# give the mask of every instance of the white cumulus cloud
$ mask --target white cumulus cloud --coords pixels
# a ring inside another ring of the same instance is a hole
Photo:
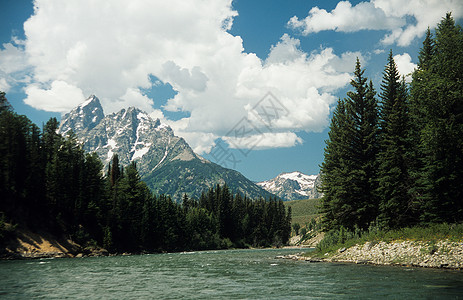
[[[56,112],[67,112],[89,95],[96,94],[100,99],[107,114],[128,106],[136,106],[164,120],[199,153],[210,151],[215,139],[225,136],[242,118],[252,114],[252,109],[270,91],[287,111],[274,119],[270,128],[264,124],[255,125],[267,138],[260,147],[288,147],[302,142],[296,133],[300,131],[322,131],[328,124],[330,106],[336,102],[335,92],[349,83],[356,56],[363,60],[359,52],[337,53],[329,47],[308,53],[301,50],[299,40],[285,33],[271,48],[267,58],[261,59],[253,53],[245,53],[242,38],[228,32],[237,13],[232,6],[232,0],[154,1],[35,0],[35,12],[24,24],[26,39],[12,48],[4,46],[4,50],[23,60],[0,61],[2,85],[12,84],[6,79],[21,66],[31,70],[30,81],[25,89],[27,96],[25,102],[38,109]],[[148,97],[141,92],[161,83],[171,85],[177,94],[160,110],[153,107],[157,100]],[[189,117],[176,121],[165,119],[165,110],[186,112]]]
[[[406,82],[411,82],[412,76],[411,76],[413,71],[417,68],[416,64],[412,62],[411,56],[407,53],[403,53],[405,54],[399,54],[394,56],[393,58],[395,62],[400,75],[405,77]]]
[[[85,98],[81,90],[77,87],[60,80],[52,81],[50,88],[42,88],[36,85],[29,85],[25,90],[27,97],[24,101],[27,104],[33,107],[47,111],[64,113],[69,111],[68,107],[74,107],[83,102]]]
[[[354,6],[348,1],[340,1],[335,8],[331,12],[315,7],[310,10],[307,17],[302,20],[295,16],[289,20],[288,25],[293,28],[301,30],[304,35],[325,30],[333,30],[341,32],[353,32],[361,30],[386,30],[390,32],[381,40],[385,44],[391,44],[395,43],[401,46],[407,46],[416,38],[423,36],[427,28],[435,26],[447,12],[452,12],[454,18],[459,18],[463,17],[463,2],[459,0],[373,0],[366,2],[361,2]]]

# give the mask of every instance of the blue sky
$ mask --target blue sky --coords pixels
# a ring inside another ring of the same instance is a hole
[[[99,97],[107,114],[128,106],[137,106],[169,125],[204,157],[240,171],[251,180],[259,181],[272,178],[280,173],[298,170],[308,174],[316,174],[323,159],[323,150],[330,116],[337,99],[345,96],[357,56],[378,90],[388,51],[392,49],[400,71],[405,76],[413,70],[426,27],[433,28],[448,11],[452,11],[454,17],[460,24],[463,13],[463,2],[456,0],[429,1],[411,0],[406,2],[398,0],[342,1],[261,0],[143,1],[38,0],[34,2],[23,0],[0,0],[0,86],[18,113],[26,115],[39,126],[53,116],[58,118],[93,94]],[[265,103],[280,106],[271,117],[258,112]]]

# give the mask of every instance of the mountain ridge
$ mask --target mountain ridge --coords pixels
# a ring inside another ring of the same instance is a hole
[[[141,177],[154,193],[171,195],[178,202],[185,193],[192,197],[200,198],[201,192],[218,184],[227,184],[231,190],[253,198],[261,196],[267,198],[273,195],[261,188],[237,171],[225,168],[207,160],[195,153],[184,139],[175,135],[173,130],[167,125],[161,123],[159,119],[153,119],[145,112],[135,107],[131,107],[106,115],[97,97],[92,95],[84,102],[65,115],[61,121],[58,132],[64,135],[72,129],[86,152],[96,152],[106,167],[114,154],[118,154],[121,165],[127,165],[135,161]]]

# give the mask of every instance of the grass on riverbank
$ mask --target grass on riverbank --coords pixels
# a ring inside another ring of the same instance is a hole
[[[296,200],[284,202],[286,207],[291,207],[292,211],[292,225],[296,223],[300,224],[302,228],[303,227],[314,219],[315,219],[320,215],[318,208],[320,199],[307,199],[303,200]]]
[[[399,240],[424,241],[433,244],[440,240],[446,240],[458,242],[463,242],[463,224],[447,224],[434,224],[424,227],[418,226],[414,227],[410,227],[394,230],[381,230],[375,227],[370,228],[367,232],[359,230],[351,231],[342,228],[338,230],[327,232],[324,238],[317,246],[315,251],[310,252],[310,256],[322,256],[326,253],[332,253],[342,248],[348,248],[358,244],[363,244],[367,242],[371,242],[375,243],[380,241],[389,242]]]

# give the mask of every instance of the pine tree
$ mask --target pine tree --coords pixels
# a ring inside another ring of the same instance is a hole
[[[372,83],[368,85],[359,61],[357,58],[354,76],[351,82],[354,90],[347,93],[347,98],[339,101],[330,126],[329,139],[325,151],[325,160],[321,166],[322,180],[322,191],[324,195],[322,202],[322,206],[325,213],[325,228],[329,229],[342,226],[353,229],[355,227],[367,228],[377,215],[377,203],[375,194],[377,142],[378,127],[377,120],[377,106],[374,89]]]
[[[422,64],[419,69],[414,75],[412,85],[412,116],[413,120],[421,118],[419,134],[420,138],[419,148],[422,157],[419,172],[416,172],[419,177],[420,190],[419,199],[421,200],[422,212],[421,216],[423,222],[455,222],[463,220],[463,196],[462,192],[463,182],[463,87],[462,83],[463,69],[463,35],[461,27],[456,25],[450,13],[437,26],[434,41],[423,45],[422,53],[432,53],[431,59],[423,54]],[[429,51],[427,44],[431,44],[433,51]]]
[[[103,171],[103,165],[96,153],[85,154],[85,165],[82,174],[83,181],[81,191],[82,195],[81,199],[83,200],[81,209],[76,217],[79,224],[82,224],[92,237],[97,240],[102,241],[103,239],[103,233],[102,224],[104,224],[102,213],[105,213],[107,208],[105,204],[106,197],[105,182],[102,171]]]
[[[379,166],[379,181],[378,194],[380,197],[380,211],[379,218],[380,224],[387,227],[398,228],[411,224],[413,216],[413,208],[411,199],[409,195],[410,186],[411,182],[409,174],[410,163],[407,155],[410,148],[408,136],[408,130],[409,126],[408,113],[407,88],[404,80],[400,81],[400,77],[391,51],[384,71],[380,97],[381,99],[381,130],[380,141],[381,149],[378,156]]]
[[[323,220],[325,231],[334,228],[345,221],[344,219],[346,207],[341,207],[342,200],[347,194],[345,190],[345,182],[346,178],[345,173],[346,167],[344,166],[345,158],[345,149],[348,145],[349,134],[345,130],[347,126],[346,121],[347,115],[344,100],[339,99],[331,120],[330,129],[328,134],[329,138],[326,142],[326,146],[324,152],[324,160],[321,166],[322,185],[320,190],[323,194],[321,201],[322,212],[324,216]]]
[[[352,191],[350,195],[354,207],[355,225],[361,228],[367,228],[374,218],[377,213],[376,186],[376,158],[378,150],[377,145],[378,126],[377,121],[378,114],[374,88],[371,82],[367,86],[367,78],[363,76],[364,72],[361,68],[359,60],[357,59],[354,75],[354,79],[350,82],[356,92],[348,92],[347,107],[353,121],[354,126],[352,134],[352,151],[350,159],[351,177]],[[352,228],[352,224],[346,224],[348,228]]]
[[[114,154],[112,158],[112,161],[109,167],[109,173],[110,185],[113,186],[115,185],[121,176],[122,171],[120,166],[119,163],[119,159],[117,154]]]
[[[11,105],[7,99],[6,96],[5,92],[0,91],[0,114],[5,111],[13,112],[13,109]]]
[[[424,173],[425,157],[424,143],[422,141],[422,134],[423,130],[427,125],[426,99],[429,92],[428,80],[430,73],[430,65],[435,54],[433,37],[431,32],[428,27],[427,33],[418,57],[419,60],[418,67],[412,74],[412,81],[410,85],[409,110],[409,127],[408,134],[410,147],[408,152],[410,165],[409,173],[412,184],[409,191],[413,205],[420,207],[425,205],[423,204],[431,200],[427,191],[429,188],[429,184]],[[421,210],[417,213],[422,214]]]
[[[429,27],[427,28],[425,40],[423,41],[423,45],[419,52],[419,58],[418,56],[419,61],[418,66],[420,70],[425,70],[429,69],[429,67],[434,56],[435,52],[434,43],[432,35],[430,30]]]

